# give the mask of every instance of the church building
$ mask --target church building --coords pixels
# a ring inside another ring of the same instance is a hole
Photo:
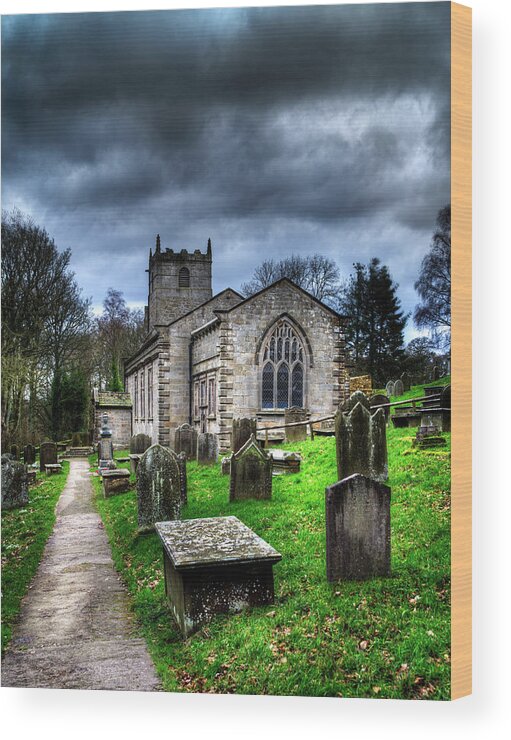
[[[284,409],[292,406],[305,408],[313,418],[331,415],[348,395],[348,377],[343,333],[345,318],[285,277],[246,299],[230,287],[213,296],[212,289],[212,248],[209,240],[206,252],[162,250],[158,235],[154,254],[150,251],[148,273],[148,303],[145,314],[148,333],[139,350],[125,362],[125,386],[131,397],[133,408],[133,434],[143,432],[164,446],[172,446],[174,429],[184,423],[192,424],[198,431],[217,433],[221,452],[230,449],[233,418],[257,417],[259,426],[271,426],[284,423]]]

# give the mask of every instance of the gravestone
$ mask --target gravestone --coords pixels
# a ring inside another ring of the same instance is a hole
[[[385,388],[386,394],[389,398],[394,395],[394,381],[388,381]]]
[[[257,434],[257,419],[253,418],[240,418],[238,419],[233,419],[232,436],[232,451],[237,452],[253,434],[255,438]]]
[[[272,494],[272,459],[258,444],[253,434],[242,448],[236,453],[231,456],[230,501],[235,501],[249,499],[270,499]]]
[[[127,492],[130,488],[130,472],[126,469],[115,469],[113,470],[103,470],[102,475],[103,489],[104,497],[107,498],[122,493]]]
[[[58,464],[57,445],[52,442],[43,442],[40,446],[40,471],[44,472],[47,464]]]
[[[25,465],[14,460],[5,460],[2,456],[1,473],[1,506],[3,510],[8,510],[25,506],[29,503],[28,490],[28,480],[27,469]]]
[[[440,407],[444,409],[451,409],[451,386],[447,384],[443,389],[441,393],[440,403]]]
[[[375,407],[382,406],[383,411],[385,415],[386,421],[388,423],[390,415],[389,399],[386,395],[382,394],[376,394],[371,396],[369,400],[372,414],[377,410]]]
[[[19,449],[17,445],[16,444],[12,444],[10,448],[10,452],[13,457],[14,460],[18,460],[19,458]]]
[[[221,466],[221,471],[222,475],[230,475],[231,465],[231,457],[230,455],[223,458],[222,457]]]
[[[407,371],[405,371],[401,374],[400,379],[402,383],[404,392],[408,392],[410,390],[411,386],[411,382],[410,377]]]
[[[218,460],[218,440],[216,435],[212,433],[199,433],[197,440],[197,463],[203,465],[214,465]]]
[[[303,424],[293,427],[286,427],[285,432],[286,442],[295,442],[302,441],[307,439],[307,424]],[[285,425],[290,424],[295,422],[306,421],[308,417],[307,411],[305,409],[294,406],[285,409]]]
[[[102,461],[105,462],[115,459],[114,458],[113,444],[111,438],[105,438],[99,440],[97,448],[98,456],[98,464],[101,465]]]
[[[135,454],[143,454],[151,445],[152,440],[148,435],[140,433],[131,437],[130,442],[130,453]]]
[[[34,464],[36,460],[36,455],[35,446],[29,444],[24,447],[23,453],[24,463],[28,465]]]
[[[440,377],[440,369],[438,366],[434,366],[433,368],[432,375],[432,379],[433,381],[437,381]]]
[[[391,489],[385,485],[359,474],[355,474],[326,488],[325,500],[326,508],[326,557],[328,581],[347,580],[360,580],[389,576],[391,559],[390,526],[390,509]]]
[[[137,471],[137,485],[138,521],[139,532],[153,531],[155,522],[159,522],[178,519],[181,511],[181,479],[179,466],[176,454],[156,443],[148,448],[139,460]]]
[[[394,396],[399,396],[403,395],[404,391],[404,387],[403,383],[401,379],[399,379],[395,381],[394,386]]]
[[[134,453],[129,455],[130,464],[130,468],[131,474],[136,475],[138,464],[142,455],[140,454]]]
[[[180,473],[180,484],[181,502],[184,506],[188,503],[187,496],[187,471],[186,467],[187,459],[186,453],[182,452],[176,455]]]
[[[198,435],[196,429],[190,425],[185,423],[175,429],[174,450],[178,455],[183,452],[185,453],[188,460],[195,460],[197,457],[197,439]]]
[[[388,476],[388,471],[385,414],[382,408],[372,414],[370,409],[369,400],[359,391],[350,397],[344,407],[347,411],[342,410],[337,413],[335,421],[336,431],[336,442],[338,477],[340,481],[356,473],[361,474],[381,482],[385,481]]]

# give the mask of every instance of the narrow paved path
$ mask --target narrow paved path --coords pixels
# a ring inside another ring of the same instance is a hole
[[[129,597],[114,568],[110,547],[99,516],[93,508],[88,462],[84,459],[72,459],[67,483],[57,505],[57,519],[32,585],[23,601],[20,617],[14,631],[12,641],[2,662],[2,686],[126,690],[150,691],[161,688],[144,640],[134,636],[134,623],[129,608]]]

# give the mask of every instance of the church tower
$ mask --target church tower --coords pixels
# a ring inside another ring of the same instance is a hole
[[[208,300],[212,297],[212,254],[211,239],[208,240],[207,251],[203,254],[199,249],[192,252],[183,249],[179,252],[169,249],[161,250],[160,236],[157,235],[154,255],[151,249],[149,256],[149,284],[148,303],[146,315],[148,331],[157,325],[168,324]]]

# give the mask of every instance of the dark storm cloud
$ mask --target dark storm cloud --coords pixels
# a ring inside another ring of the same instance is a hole
[[[98,303],[107,284],[99,274],[96,280],[86,261],[106,248],[124,254],[118,277],[128,299],[143,302],[145,250],[157,230],[178,246],[197,247],[210,235],[218,245],[214,263],[223,267],[217,288],[225,287],[225,275],[236,288],[262,257],[279,252],[318,250],[336,257],[344,271],[349,270],[354,250],[360,259],[376,255],[388,262],[402,285],[404,300],[414,301],[412,285],[438,209],[449,199],[450,3],[406,4],[56,15],[6,17],[2,22],[3,206],[19,205],[47,227],[64,247],[70,244],[78,277]]]

